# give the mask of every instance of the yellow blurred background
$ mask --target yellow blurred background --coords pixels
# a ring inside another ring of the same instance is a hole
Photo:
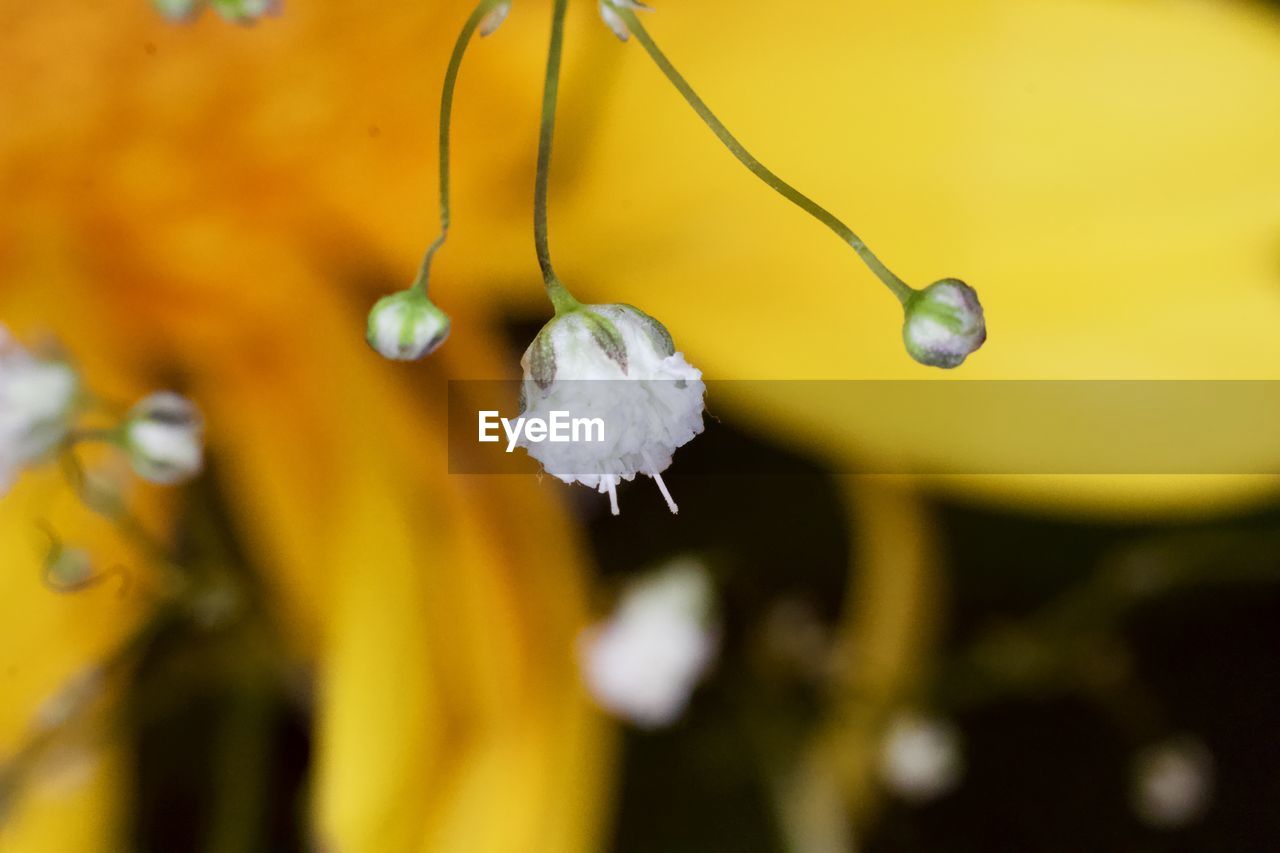
[[[450,476],[445,457],[445,380],[513,377],[522,346],[507,330],[547,315],[529,235],[537,121],[549,2],[518,0],[501,30],[470,48],[459,83],[454,129],[454,233],[435,265],[432,296],[453,318],[454,337],[427,363],[383,363],[362,342],[363,316],[376,296],[407,284],[436,226],[434,137],[443,67],[469,3],[287,0],[283,15],[241,28],[207,13],[190,26],[167,23],[146,2],[0,2],[0,320],[24,338],[55,335],[99,394],[121,400],[173,385],[200,403],[209,424],[209,482],[176,494],[140,488],[132,498],[146,519],[209,577],[229,576],[246,617],[223,646],[172,663],[183,679],[207,678],[246,700],[217,725],[210,790],[221,790],[202,850],[268,850],[249,827],[296,808],[307,849],[339,853],[629,850],[612,830],[627,789],[617,727],[588,702],[573,654],[613,566],[633,564],[553,480]],[[551,200],[551,229],[561,275],[584,300],[634,303],[664,322],[690,360],[712,379],[1280,379],[1280,11],[1262,4],[1219,0],[906,0],[902,2],[662,2],[645,21],[677,65],[760,158],[845,218],[910,283],[961,275],[983,294],[991,338],[957,373],[939,376],[902,352],[899,308],[842,245],[762,187],[720,148],[634,44],[619,44],[586,0],[571,6]],[[1200,525],[1274,509],[1276,477],[969,476],[960,456],[953,476],[920,480],[835,477],[833,511],[847,523],[849,586],[830,630],[860,663],[831,684],[777,810],[789,850],[847,821],[858,831],[873,820],[867,754],[889,708],[935,671],[950,560],[937,503],[1083,525]],[[112,667],[122,648],[155,627],[156,576],[62,596],[40,582],[42,519],[110,564],[145,565],[136,551],[69,496],[55,471],[32,472],[0,502],[0,762],[29,754],[41,707],[78,673],[100,666],[109,674],[102,707],[15,788],[0,787],[0,852],[153,850],[138,834],[139,741],[111,708],[138,706],[133,666]],[[797,408],[762,382],[750,394],[712,401],[712,411],[751,437],[844,473],[906,441],[886,412]],[[300,708],[310,757],[288,799],[272,799],[271,707]],[[720,525],[688,509],[649,533],[654,547]],[[778,508],[778,539],[806,534]],[[1256,452],[1263,459],[1277,437],[1259,429]]]

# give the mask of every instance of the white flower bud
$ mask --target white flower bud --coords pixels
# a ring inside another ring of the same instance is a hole
[[[494,33],[506,20],[510,12],[512,4],[510,0],[506,0],[493,7],[481,21],[478,28],[480,37],[486,37]]]
[[[203,466],[203,421],[198,410],[188,399],[171,392],[161,392],[148,396],[132,408],[122,429],[123,443],[135,472],[147,481],[163,485],[177,484],[198,475]]]
[[[1191,738],[1179,738],[1152,746],[1140,753],[1134,763],[1132,796],[1134,809],[1143,822],[1156,828],[1175,828],[1191,822],[1203,814],[1211,795],[1213,770],[1212,757],[1202,744]]]
[[[93,561],[88,552],[80,548],[63,547],[60,542],[56,542],[46,559],[44,573],[46,581],[55,589],[61,591],[72,591],[86,587],[95,579]]]
[[[635,10],[648,10],[648,6],[638,0],[599,0],[599,12],[604,22],[615,35],[624,42],[630,38],[630,31],[626,24],[617,13],[616,8],[620,7]]]
[[[435,351],[447,339],[450,329],[450,319],[419,289],[409,289],[382,298],[374,306],[368,316],[366,338],[370,346],[385,358],[402,361],[417,360]]]
[[[64,361],[39,357],[22,347],[0,325],[0,494],[7,490],[20,468],[47,453],[66,436],[72,419],[79,390],[79,380],[74,370]]]
[[[935,799],[951,791],[961,779],[963,769],[959,733],[953,725],[945,721],[905,712],[899,714],[891,721],[882,740],[879,759],[879,771],[885,786],[903,798],[920,802]]]
[[[909,354],[917,361],[926,365],[944,368],[955,368],[984,343],[987,335],[983,310],[975,290],[957,279],[944,279],[933,284],[913,296],[906,304],[903,337]]]
[[[694,560],[683,560],[631,583],[624,591],[616,610],[608,619],[583,632],[579,646],[583,676],[591,695],[603,708],[646,729],[669,725],[681,715],[693,691],[717,655],[718,637],[713,622],[713,588],[705,568]]]
[[[672,513],[679,511],[660,474],[671,464],[674,451],[702,432],[705,388],[700,371],[688,364],[663,325],[637,308],[624,304],[585,305],[554,318],[539,333],[524,354],[523,415],[547,420],[557,411],[598,416],[604,423],[603,441],[533,442],[522,439],[519,443],[552,475],[567,483],[577,482],[609,495],[613,514],[619,514],[616,491],[621,480],[632,481],[638,473],[654,478]]]

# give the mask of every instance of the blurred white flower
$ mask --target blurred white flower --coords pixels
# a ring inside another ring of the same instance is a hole
[[[679,510],[660,474],[671,464],[674,451],[702,432],[705,388],[700,371],[688,364],[663,324],[636,308],[625,304],[585,305],[554,318],[539,333],[523,355],[522,415],[549,420],[553,411],[602,418],[604,425],[603,441],[519,442],[550,474],[567,483],[577,482],[609,495],[612,513],[618,515],[617,486],[641,473],[654,479],[673,514]]]
[[[196,407],[186,398],[171,392],[160,392],[148,396],[132,408],[122,429],[123,443],[135,472],[145,480],[162,485],[170,485],[182,482],[198,474],[203,466],[203,421]]]
[[[579,641],[580,659],[586,684],[597,703],[610,712],[648,730],[669,725],[681,716],[692,692],[717,655],[718,635],[713,616],[714,607],[712,583],[704,566],[694,560],[683,560],[635,581],[626,588],[614,613],[605,621],[585,630]]]
[[[963,771],[960,735],[955,726],[946,721],[904,711],[893,718],[884,734],[879,755],[879,771],[884,784],[896,794],[908,800],[925,801],[937,798],[951,791],[960,781]]]
[[[1142,821],[1156,828],[1173,828],[1190,823],[1202,815],[1210,799],[1213,783],[1213,758],[1203,745],[1194,739],[1185,737],[1170,740],[1147,748],[1138,755],[1133,766],[1132,798],[1134,810]]]
[[[953,368],[958,366],[985,342],[987,335],[984,312],[975,290],[958,279],[944,279],[933,284],[913,296],[906,305],[903,332],[904,341],[909,354],[917,361],[926,365],[944,368]]]
[[[0,495],[7,491],[20,468],[45,454],[66,436],[74,410],[78,389],[78,379],[73,369],[63,361],[38,357],[17,343],[0,324]]]

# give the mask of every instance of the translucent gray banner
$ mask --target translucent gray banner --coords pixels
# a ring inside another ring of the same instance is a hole
[[[708,381],[705,394],[709,413],[780,444],[796,446],[834,473],[900,474],[1280,474],[1280,381]],[[449,471],[456,474],[528,474],[541,468],[510,435],[517,431],[527,446],[531,424],[516,425],[522,409],[520,381],[450,381],[449,386]],[[600,430],[613,442],[621,430],[642,431],[662,428],[664,391],[659,380],[558,382],[568,403],[557,423],[532,430],[535,437],[557,432],[569,442],[594,442]],[[786,465],[747,453],[711,452],[728,432],[715,417],[707,416],[704,433],[675,453],[674,471],[683,474],[787,474]],[[653,398],[652,410],[644,413],[636,401]]]

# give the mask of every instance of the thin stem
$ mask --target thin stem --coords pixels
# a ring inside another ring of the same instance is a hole
[[[567,0],[554,0],[550,40],[544,84],[535,185],[534,216],[535,245],[537,256],[549,297],[558,315],[577,308],[579,304],[555,274],[551,261],[548,236],[548,195],[549,173],[558,96],[559,80]]]
[[[446,241],[451,222],[450,195],[450,133],[454,92],[463,56],[474,34],[489,14],[506,0],[481,0],[475,8],[466,22],[455,43],[444,80],[441,99],[439,126],[439,192],[440,232],[426,252],[413,287],[427,291],[430,266],[436,253]]]
[[[663,73],[715,135],[744,166],[774,190],[832,230],[843,241],[854,249],[869,268],[905,306],[916,291],[888,269],[857,235],[843,222],[827,210],[789,184],[757,160],[722,123],[655,43],[632,9],[624,5],[611,3],[611,9],[624,21],[628,28]]]

